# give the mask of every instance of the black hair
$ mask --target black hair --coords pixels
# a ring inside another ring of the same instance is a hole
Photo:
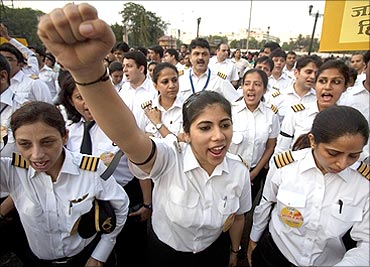
[[[64,118],[59,110],[55,105],[41,101],[32,101],[27,103],[18,109],[11,115],[10,127],[15,137],[16,135],[16,130],[22,126],[32,124],[38,122],[42,122],[46,124],[51,127],[56,128],[63,138],[66,134],[66,130]]]
[[[264,56],[257,58],[257,59],[254,64],[254,68],[256,68],[257,64],[260,63],[265,63],[269,65],[270,67],[270,71],[272,71],[274,67],[274,63],[272,59],[270,57],[266,56]]]
[[[117,42],[114,46],[112,50],[112,52],[119,50],[120,51],[127,52],[131,49],[130,48],[126,42]]]
[[[176,49],[170,48],[166,50],[165,49],[165,53],[167,53],[172,56],[174,56],[176,61],[179,61],[179,54]]]
[[[320,60],[316,57],[309,55],[305,55],[298,59],[296,63],[296,69],[299,71],[303,68],[307,66],[310,63],[312,63],[316,65],[318,69],[321,65],[321,60]]]
[[[1,54],[0,55],[0,71],[1,71],[5,70],[7,73],[7,77],[8,75],[7,80],[9,86],[10,84],[10,72],[11,70],[10,65],[6,58]]]
[[[312,127],[310,132],[314,135],[315,141],[316,144],[323,143],[329,143],[347,134],[352,135],[361,134],[364,138],[364,146],[367,142],[369,137],[369,126],[367,121],[365,117],[357,109],[347,106],[332,106],[323,110],[317,114],[313,122]]]
[[[367,65],[370,60],[370,50],[367,50],[363,56],[364,63]]]
[[[193,39],[190,44],[189,46],[189,50],[190,52],[196,47],[206,48],[210,51],[211,51],[209,43],[206,39],[202,38],[196,38],[198,39]]]
[[[156,53],[160,55],[160,58],[164,57],[163,56],[164,51],[163,47],[159,45],[154,45],[156,46],[149,47],[149,50],[152,50]]]
[[[60,87],[60,91],[58,94],[58,98],[56,102],[57,105],[62,105],[65,107],[68,119],[75,123],[80,121],[82,116],[76,109],[72,104],[72,95],[76,87],[75,81],[69,71],[65,70],[60,70],[58,78],[58,82]]]
[[[286,61],[286,56],[287,58],[285,51],[281,50],[283,49],[278,48],[274,50],[273,50],[269,56],[271,59],[275,57],[281,57],[285,59]]]
[[[146,76],[147,72],[147,60],[145,55],[140,51],[131,51],[124,53],[123,59],[131,59],[135,61],[137,68],[141,67],[139,66],[144,66],[144,73]]]
[[[271,41],[271,42],[264,43],[266,44],[262,47],[265,48],[269,48],[272,53],[275,49],[281,48],[281,47],[278,43],[274,42]]]
[[[0,45],[0,51],[1,51],[7,52],[13,54],[16,58],[18,63],[24,63],[24,59],[25,60],[22,54],[16,47],[9,43],[4,43]]]
[[[153,71],[153,75],[152,80],[155,84],[157,84],[158,78],[162,70],[168,68],[172,69],[177,75],[178,77],[178,71],[176,67],[173,64],[165,62],[163,62],[158,64],[157,64]]]
[[[217,92],[213,91],[204,90],[193,94],[188,97],[184,102],[182,110],[183,120],[183,128],[185,133],[189,133],[191,125],[203,111],[205,108],[214,104],[219,104],[232,119],[231,110],[231,105],[229,101],[223,96]]]
[[[316,82],[319,76],[324,70],[331,69],[337,69],[343,76],[345,80],[345,86],[348,84],[349,80],[349,68],[343,61],[334,59],[330,59],[322,64],[319,68],[316,75]]]
[[[264,89],[265,93],[266,92],[268,84],[268,77],[267,75],[263,70],[254,68],[253,69],[249,69],[243,76],[243,85],[244,83],[245,77],[249,74],[255,73],[259,74],[259,75],[261,78],[263,83]]]
[[[123,71],[123,66],[121,62],[117,61],[112,61],[114,62],[110,63],[108,69],[109,69],[109,73],[111,74],[116,71]]]

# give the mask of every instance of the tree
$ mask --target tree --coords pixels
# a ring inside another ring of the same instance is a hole
[[[117,23],[116,23],[112,25],[111,26],[112,30],[115,36],[117,42],[122,41],[123,41],[124,31],[124,27],[122,26]]]
[[[147,47],[158,43],[157,39],[164,35],[165,30],[167,29],[168,23],[165,22],[153,12],[147,11],[145,9],[142,5],[130,2],[124,4],[124,9],[118,13],[122,15],[122,22],[128,33],[128,39],[130,47],[139,46],[143,46]]]
[[[41,46],[42,43],[37,34],[38,18],[44,14],[43,12],[38,10],[34,10],[30,8],[10,8],[5,6],[1,6],[1,21],[7,26],[10,37],[19,37],[26,38],[27,42],[32,45]]]

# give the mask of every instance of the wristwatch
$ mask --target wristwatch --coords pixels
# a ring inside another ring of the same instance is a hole
[[[237,251],[236,251],[232,249],[234,248],[230,247],[230,251],[235,254],[237,254],[241,251],[241,247],[240,244]]]
[[[159,123],[155,125],[155,127],[158,131],[163,125],[162,123]]]
[[[152,204],[151,203],[149,204],[143,204],[142,206],[147,209],[152,210]]]

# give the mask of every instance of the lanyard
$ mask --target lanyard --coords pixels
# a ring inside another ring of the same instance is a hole
[[[211,73],[211,71],[208,67],[208,75],[205,85],[202,90],[202,91],[205,90],[208,85],[210,79]],[[192,92],[195,93],[195,91],[191,75],[192,73],[192,68],[189,72],[189,77],[192,89]]]

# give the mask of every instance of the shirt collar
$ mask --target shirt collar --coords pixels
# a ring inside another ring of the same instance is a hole
[[[312,149],[310,148],[306,148],[307,152],[305,157],[306,159],[307,160],[303,161],[302,168],[300,169],[301,173],[311,169],[315,169],[319,172],[322,173],[317,166],[314,159]],[[337,175],[342,178],[345,182],[349,182],[350,178],[350,170],[351,169],[347,168],[342,171],[334,175]]]
[[[0,102],[5,104],[9,106],[13,106],[13,97],[14,93],[13,92],[10,88],[9,86],[0,96]]]
[[[65,158],[61,168],[60,173],[64,173],[74,175],[79,175],[80,173],[79,167],[79,163],[76,163],[76,158],[74,157],[72,152],[64,148],[63,149],[63,150],[65,154]],[[29,170],[28,175],[30,178],[34,178],[37,176],[37,172],[31,167],[29,167]]]
[[[199,163],[194,154],[190,145],[188,144],[187,144],[184,149],[184,173],[193,170],[193,169],[202,168]],[[222,175],[223,172],[229,173],[229,167],[227,162],[227,158],[225,155],[225,157],[221,164],[217,165],[214,171],[213,170],[212,176],[218,175]]]

